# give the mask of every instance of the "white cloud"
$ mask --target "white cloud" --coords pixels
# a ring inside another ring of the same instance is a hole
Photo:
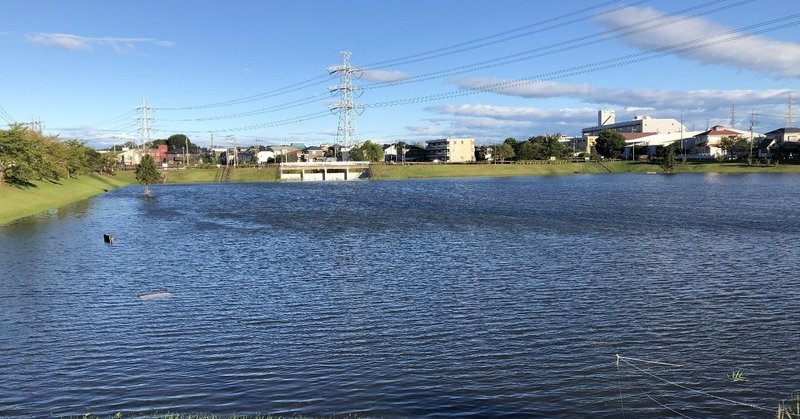
[[[462,104],[458,105],[443,105],[427,108],[427,110],[442,114],[466,117],[474,117],[491,118],[496,120],[515,121],[525,121],[529,122],[533,120],[562,121],[560,122],[568,121],[583,120],[588,116],[590,116],[597,112],[595,108],[583,108],[573,109],[569,108],[561,109],[544,109],[532,107],[521,107],[501,106],[481,104]]]
[[[749,106],[783,104],[789,95],[800,96],[800,90],[778,89],[755,90],[751,89],[719,90],[702,89],[685,91],[654,89],[614,89],[594,87],[586,84],[570,84],[545,81],[517,82],[510,80],[478,78],[456,80],[456,84],[461,88],[472,89],[481,89],[490,86],[506,86],[492,91],[504,95],[538,99],[551,98],[567,98],[576,99],[588,104],[617,106],[634,112],[641,111],[649,111],[666,108],[675,109],[705,108],[715,109],[737,105]]]
[[[411,77],[411,75],[407,73],[399,71],[379,70],[365,70],[361,77],[364,80],[372,82],[393,82],[405,80]]]
[[[126,38],[104,37],[87,37],[73,34],[57,33],[35,33],[26,35],[26,40],[31,43],[47,47],[51,47],[65,49],[75,51],[90,51],[96,46],[109,46],[116,52],[120,54],[130,53],[136,51],[136,45],[143,44],[150,44],[162,47],[171,47],[175,45],[172,41],[162,41],[150,38]]]
[[[768,74],[777,77],[800,77],[800,43],[779,41],[762,36],[755,35],[700,48],[677,52],[678,56],[707,64],[721,64]],[[730,27],[723,26],[701,17],[691,17],[666,25],[656,25],[646,31],[619,38],[623,42],[634,47],[647,50],[699,39],[703,39],[713,42],[715,35],[730,31]],[[627,25],[631,22],[647,21],[665,16],[664,14],[651,8],[629,7],[616,12],[597,16],[595,20],[609,29]],[[732,35],[726,35],[724,39],[729,39]]]
[[[585,94],[593,89],[588,84],[569,84],[550,81],[521,81],[486,78],[478,78],[467,78],[456,80],[456,84],[461,88],[480,90],[488,89],[496,93],[514,96],[519,96],[529,98],[544,98],[564,96],[571,96],[579,94]]]

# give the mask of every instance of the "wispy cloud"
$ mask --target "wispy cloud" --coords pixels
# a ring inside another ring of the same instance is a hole
[[[710,45],[703,48],[684,51],[676,54],[681,57],[707,64],[721,64],[768,74],[777,77],[800,77],[800,43],[780,41],[762,36],[755,35],[715,45]],[[698,39],[710,39],[715,35],[733,30],[732,29],[701,17],[694,17],[678,21],[669,25],[657,26],[649,30],[620,38],[622,42],[640,49],[652,49]],[[629,7],[613,13],[600,15],[594,19],[600,24],[608,28],[612,28],[630,24],[632,22],[646,21],[666,15],[652,8]]]
[[[729,107],[733,105],[744,105],[749,106],[783,104],[789,95],[798,96],[800,90],[784,89],[774,89],[758,90],[748,89],[716,90],[704,89],[683,91],[658,89],[614,89],[594,87],[587,84],[572,84],[543,81],[526,83],[515,83],[511,80],[480,78],[455,80],[457,87],[469,89],[485,89],[489,86],[509,86],[492,90],[498,94],[528,98],[542,99],[547,98],[567,98],[576,99],[588,104],[601,105],[610,105],[635,110],[709,108]]]
[[[365,70],[361,78],[364,80],[372,82],[392,82],[405,80],[411,77],[411,75],[407,73],[399,71],[377,70]]]
[[[137,45],[153,45],[166,48],[173,47],[175,44],[171,41],[164,41],[152,38],[130,38],[108,37],[89,37],[72,34],[58,33],[35,33],[26,35],[26,40],[31,43],[47,47],[51,47],[75,51],[91,51],[95,47],[107,46],[111,48],[116,52],[120,54],[135,52]]]

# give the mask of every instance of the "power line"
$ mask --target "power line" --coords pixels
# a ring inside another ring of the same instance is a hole
[[[374,89],[421,82],[474,71],[486,69],[540,57],[595,44],[675,23],[680,21],[734,7],[754,0],[743,0],[690,16],[681,16],[681,14],[715,5],[730,0],[714,0],[699,5],[681,9],[670,14],[610,29],[596,33],[529,50],[470,64],[420,75],[400,81],[371,83],[362,88],[367,89]],[[313,103],[326,94],[319,94],[269,107],[249,111],[210,117],[178,119],[162,119],[163,121],[180,122],[195,122],[239,118],[278,111]],[[553,25],[542,30],[553,29]],[[584,9],[589,11],[595,7]],[[530,24],[522,28],[530,28]],[[652,25],[646,26],[651,23],[658,23]],[[641,1],[633,4],[643,3]],[[514,30],[503,33],[513,32]]]
[[[416,103],[420,103],[466,96],[487,92],[493,92],[577,75],[590,73],[636,63],[643,62],[686,51],[705,48],[775,30],[798,25],[800,22],[779,23],[785,20],[798,19],[799,13],[724,32],[708,37],[677,43],[662,47],[631,54],[536,75],[515,80],[493,83],[467,90],[462,89],[443,93],[369,104],[364,105],[368,108],[385,107]],[[743,33],[744,31],[762,28],[751,33]],[[714,41],[700,42],[722,37]]]
[[[363,68],[368,68],[394,66],[422,61],[497,44],[552,29],[561,28],[565,25],[579,22],[591,18],[594,14],[573,19],[563,23],[533,30],[528,29],[544,24],[562,20],[610,5],[620,0],[612,0],[593,6],[550,18],[509,30],[449,46],[412,55],[373,63]],[[241,98],[200,105],[173,107],[152,108],[159,110],[169,111],[205,109],[229,106],[256,101],[289,93],[325,83],[326,75],[321,75],[293,84],[265,92]],[[628,7],[644,3],[652,0],[640,0],[603,12],[598,15],[610,13]],[[517,32],[522,32],[512,36],[507,36]]]
[[[365,89],[381,88],[425,81],[491,68],[541,57],[561,52],[570,51],[580,47],[588,46],[627,36],[676,23],[688,19],[739,6],[754,0],[741,0],[736,3],[688,16],[682,16],[681,14],[727,1],[729,0],[714,0],[703,4],[683,9],[669,14],[587,35],[537,48],[465,65],[415,76],[404,80],[374,83],[364,86]],[[649,26],[645,24],[657,22],[663,20],[667,21]]]
[[[217,120],[232,119],[279,111],[310,104],[315,102],[323,97],[328,97],[330,93],[324,93],[311,96],[282,104],[264,108],[231,114],[209,117],[178,119],[160,119],[161,121],[176,122],[193,122]],[[156,109],[163,109],[161,108],[153,108]]]
[[[136,110],[132,110],[125,113],[105,120],[94,124],[90,124],[89,126],[94,127],[99,127],[105,125],[110,125],[118,122],[122,120],[132,118],[136,114]]]
[[[11,124],[16,123],[16,121],[1,105],[0,107],[0,117],[2,117],[7,123]]]
[[[366,108],[380,108],[435,101],[473,95],[488,92],[495,92],[506,89],[610,69],[632,64],[649,61],[682,52],[705,48],[800,24],[797,20],[800,16],[798,13],[722,32],[710,36],[672,44],[662,47],[562,69],[514,80],[494,83],[471,89],[463,89],[435,94],[362,105]],[[318,112],[273,122],[223,130],[221,131],[243,131],[261,128],[280,126],[319,118],[325,116],[327,112]]]
[[[221,107],[229,106],[256,101],[289,93],[325,83],[328,75],[320,75],[288,86],[249,96],[241,98],[201,105],[178,107],[170,107],[154,108],[154,109],[166,111],[187,110],[194,110]]]
[[[399,58],[381,61],[367,65],[366,69],[377,67],[391,67],[433,59],[497,44],[553,29],[562,28],[566,25],[579,22],[589,18],[614,12],[624,8],[641,4],[652,0],[642,0],[620,6],[602,13],[572,19],[558,24],[553,23],[582,13],[602,8],[611,4],[620,2],[618,0],[614,0],[551,18],[544,19],[536,22],[509,30],[444,47],[431,50]],[[547,27],[528,30],[543,24],[551,24]],[[517,32],[522,32],[512,36],[506,36]]]

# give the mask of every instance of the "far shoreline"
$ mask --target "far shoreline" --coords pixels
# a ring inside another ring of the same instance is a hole
[[[594,162],[535,161],[531,162],[499,164],[373,164],[370,169],[373,180],[429,179],[446,178],[542,176],[562,176],[578,174],[664,173],[663,169],[657,165],[645,162],[609,161],[601,165]],[[136,184],[132,171],[121,171],[114,175],[91,174],[56,182],[34,182],[34,186],[23,188],[0,184],[0,226],[9,224],[13,221],[76,202],[122,187]],[[800,164],[760,165],[734,162],[728,163],[677,163],[672,173],[678,174],[683,173],[744,174],[757,173],[800,174]],[[186,170],[164,170],[165,184],[184,184],[217,183],[219,168],[190,168]],[[278,182],[277,165],[263,167],[240,167],[232,171],[228,183]]]

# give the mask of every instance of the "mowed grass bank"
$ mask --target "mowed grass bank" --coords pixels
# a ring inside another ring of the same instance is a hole
[[[556,163],[545,162],[537,164],[415,164],[404,165],[376,164],[371,166],[373,179],[404,179],[427,178],[467,177],[501,177],[524,176],[546,176],[576,174],[590,174],[603,173],[603,169],[595,163]]]
[[[800,165],[794,164],[765,165],[755,164],[749,165],[745,162],[712,163],[708,162],[689,162],[683,163],[677,162],[673,171],[675,173],[707,173],[730,174],[759,173],[793,173],[800,174]],[[602,163],[614,173],[642,173],[653,172],[662,173],[663,169],[659,165],[645,162],[614,161]]]
[[[5,225],[16,219],[37,214],[46,210],[59,207],[130,184],[133,180],[133,176],[123,173],[115,176],[95,174],[81,176],[76,179],[63,179],[57,183],[45,182],[35,182],[33,187],[21,188],[5,185],[0,185],[0,225]]]

